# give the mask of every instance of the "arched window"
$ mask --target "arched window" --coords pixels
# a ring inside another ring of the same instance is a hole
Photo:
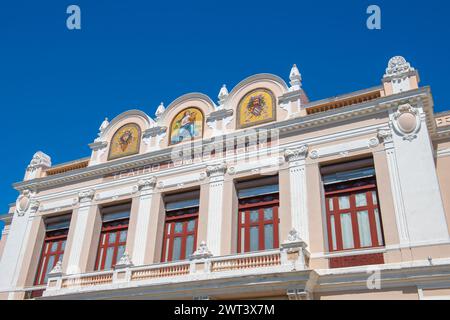
[[[190,107],[185,109],[180,112],[174,117],[170,126],[170,130],[169,143],[171,145],[186,141],[189,141],[203,136],[203,121],[204,117],[202,111],[199,109],[194,107]]]
[[[272,91],[262,88],[258,88],[251,91],[244,96],[239,102],[237,110],[237,128],[244,128],[276,120],[276,107],[275,109],[276,101]]]
[[[108,160],[111,160],[139,153],[140,142],[141,136],[141,129],[137,124],[133,123],[129,123],[124,125],[117,130],[113,136],[111,140],[109,152]]]

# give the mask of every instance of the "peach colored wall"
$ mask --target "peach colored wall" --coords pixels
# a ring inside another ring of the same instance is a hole
[[[200,195],[199,214],[197,232],[197,240],[196,247],[193,249],[195,250],[198,248],[200,243],[207,240],[207,231],[208,217],[209,195],[209,184],[202,184],[200,187]],[[218,221],[217,223],[222,223]]]
[[[43,221],[42,216],[35,216],[31,222],[31,226],[28,240],[26,244],[26,249],[20,271],[20,275],[17,283],[17,287],[21,288],[25,286],[32,286],[36,275],[39,259],[41,252],[45,235],[45,226]]]
[[[287,239],[288,234],[292,227],[290,195],[290,183],[289,170],[285,164],[283,169],[282,167],[279,172],[279,240],[280,244]]]
[[[417,288],[411,287],[403,288],[385,290],[361,291],[343,291],[331,293],[314,293],[314,299],[323,300],[418,300],[419,298]]]
[[[221,245],[221,253],[224,255],[237,253],[237,241],[238,237],[237,233],[238,217],[237,213],[238,211],[238,198],[233,179],[229,179],[227,178],[224,183],[224,194],[222,228],[222,235],[230,235],[230,237],[223,237]]]
[[[126,247],[126,251],[131,257],[133,254],[134,246],[134,242],[136,235],[136,229],[138,218],[139,209],[139,205],[140,199],[137,197],[133,197],[135,198],[132,198],[129,223],[127,235]],[[145,214],[150,214],[150,212],[146,212],[148,213],[142,213]]]
[[[8,234],[6,233],[2,235],[0,241],[0,262],[1,260],[2,254],[5,246]]]
[[[437,173],[440,187],[441,191],[441,196],[443,201],[444,209],[446,213],[447,224],[449,228],[450,233],[450,156],[442,156],[437,158],[436,165]],[[439,145],[438,149],[444,149],[445,147],[450,148],[450,143],[449,143]]]

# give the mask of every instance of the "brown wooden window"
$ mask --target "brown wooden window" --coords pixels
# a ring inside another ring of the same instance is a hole
[[[128,229],[130,204],[126,204],[124,205],[119,205],[102,209],[102,228],[100,237],[95,270],[109,270],[113,268],[125,252]]]
[[[379,207],[376,181],[373,168],[363,168],[365,169],[354,170],[325,177],[325,189],[327,232],[330,252],[337,251],[357,249],[379,247],[383,246],[384,242],[381,217]]]
[[[177,261],[187,259],[196,249],[199,206],[198,198],[180,201],[168,202],[166,204],[166,213],[162,255],[162,262]]]
[[[62,230],[47,232],[45,238],[39,264],[38,271],[35,281],[35,285],[43,285],[47,283],[49,273],[54,267],[58,261],[62,260],[64,253],[66,243],[67,239],[68,229]]]
[[[279,204],[278,185],[271,185],[242,189],[238,191],[239,200],[238,223],[238,253],[273,249],[279,247],[279,221],[278,212]]]
[[[64,215],[62,216],[53,217],[45,219],[46,231],[43,247],[42,248],[37,271],[34,283],[36,285],[43,285],[47,284],[48,276],[49,273],[54,267],[58,261],[62,261],[65,249],[71,216],[69,215]]]

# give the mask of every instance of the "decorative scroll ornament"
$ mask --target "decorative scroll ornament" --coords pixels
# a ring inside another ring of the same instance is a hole
[[[19,216],[23,216],[28,209],[30,205],[31,201],[31,194],[30,190],[27,189],[22,192],[22,194],[17,198],[16,203],[16,212],[17,212]]]
[[[40,204],[40,202],[35,199],[31,198],[30,204],[30,208],[29,209],[31,213],[35,213],[39,210]]]
[[[93,199],[95,192],[95,190],[92,189],[88,190],[79,192],[78,196],[80,204],[81,203],[83,203],[91,201]]]
[[[62,273],[62,262],[63,261],[59,260],[58,261],[53,268],[49,273],[51,275],[63,274]]]
[[[391,130],[387,129],[379,129],[377,134],[378,138],[384,142],[385,143],[392,142],[392,134]]]
[[[121,257],[119,261],[115,266],[117,268],[124,267],[128,267],[133,265],[133,264],[129,255],[126,251]]]
[[[298,231],[294,228],[289,231],[287,239],[287,242],[296,242],[301,241]]]
[[[286,161],[290,162],[291,161],[296,161],[300,160],[305,159],[306,156],[308,151],[308,145],[304,144],[297,148],[293,149],[286,149],[284,153],[284,155],[286,159]]]
[[[199,246],[198,248],[191,256],[192,259],[203,258],[211,257],[213,255],[209,250],[207,246],[205,241],[202,241]]]
[[[211,165],[207,167],[207,174],[211,177],[219,176],[220,175],[224,175],[227,169],[227,167],[226,163],[221,163],[219,164]]]
[[[138,182],[138,189],[141,190],[147,190],[152,189],[154,188],[156,184],[156,180],[158,180],[154,177],[151,177],[147,179],[140,179]]]
[[[411,141],[417,138],[417,133],[420,129],[420,118],[418,110],[409,104],[404,104],[399,106],[397,111],[393,116],[394,120],[393,122],[394,128],[403,138],[403,140]]]
[[[387,69],[385,74],[384,77],[398,77],[415,70],[406,60],[404,57],[400,56],[395,56],[389,60]]]
[[[33,171],[39,168],[47,168],[51,167],[51,157],[46,154],[40,151],[39,151],[34,154],[34,155],[27,168],[27,171]]]

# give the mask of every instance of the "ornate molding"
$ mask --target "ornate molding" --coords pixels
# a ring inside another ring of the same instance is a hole
[[[415,69],[408,63],[404,57],[400,56],[396,56],[392,58],[391,58],[388,63],[388,67],[386,68],[386,72],[383,78],[385,79],[388,78],[396,78],[401,77],[415,71]]]
[[[384,143],[388,143],[393,141],[392,132],[390,129],[379,129],[377,134],[378,138],[384,142]]]
[[[205,241],[202,241],[199,246],[197,250],[191,255],[191,259],[195,259],[208,258],[214,255],[209,251]]]
[[[27,171],[33,171],[39,168],[47,168],[51,167],[51,157],[46,154],[40,151],[39,151],[34,154],[34,155],[27,168]]]
[[[108,142],[106,141],[101,141],[96,139],[96,141],[92,143],[89,144],[90,149],[94,151],[98,151],[103,149],[107,147],[108,146]]]
[[[154,188],[156,184],[157,179],[155,177],[151,177],[147,179],[140,179],[138,182],[138,189],[141,190],[149,190]]]
[[[78,194],[78,198],[80,203],[84,203],[87,202],[92,201],[93,198],[95,193],[95,190],[91,189],[88,190],[79,192]]]
[[[57,276],[62,275],[62,262],[63,261],[59,260],[58,261],[53,268],[49,273],[49,275],[53,276]]]
[[[227,169],[227,167],[226,163],[221,163],[219,164],[211,165],[207,167],[206,171],[208,175],[208,176],[213,177],[224,175]]]
[[[124,253],[120,258],[119,262],[115,265],[115,269],[126,268],[132,266],[133,266],[133,264],[129,255],[127,252],[124,252]]]
[[[305,159],[307,155],[308,151],[308,145],[304,144],[297,148],[293,149],[286,149],[284,153],[284,158],[285,156],[286,161],[290,162],[293,161],[297,161]]]
[[[402,136],[403,140],[411,141],[417,138],[417,133],[420,129],[420,115],[418,110],[409,104],[403,104],[398,107],[397,111],[393,115],[393,126],[396,132],[401,136]]]

